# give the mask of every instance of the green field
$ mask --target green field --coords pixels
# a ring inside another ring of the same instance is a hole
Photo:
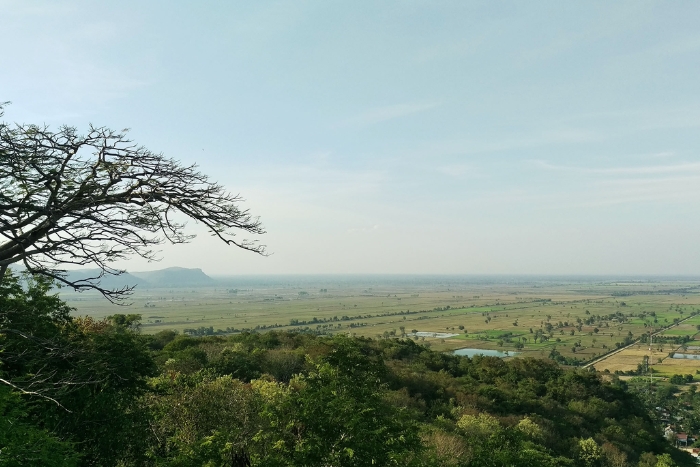
[[[466,347],[518,351],[525,355],[546,358],[554,348],[564,357],[587,361],[605,354],[627,338],[636,339],[652,330],[656,331],[688,317],[700,307],[700,287],[697,282],[570,282],[521,281],[517,283],[471,283],[467,280],[446,282],[416,280],[383,284],[375,278],[370,285],[359,280],[340,282],[331,277],[313,282],[235,286],[231,284],[207,288],[138,289],[132,297],[130,306],[115,306],[96,295],[62,292],[63,298],[76,308],[76,313],[100,318],[117,313],[140,313],[143,318],[143,332],[152,333],[171,328],[180,332],[229,333],[244,330],[264,331],[272,329],[306,331],[329,334],[340,333],[377,338],[400,337],[413,331],[453,333],[459,335],[449,338],[414,337],[438,350],[449,350]],[[696,336],[700,316],[696,316],[663,332],[665,336]]]

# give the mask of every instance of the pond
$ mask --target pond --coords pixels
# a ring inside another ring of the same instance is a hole
[[[673,358],[676,359],[691,359],[700,360],[700,354],[692,354],[674,353]]]
[[[406,335],[420,337],[443,338],[448,338],[452,337],[459,336],[459,334],[452,333],[432,332],[425,332],[420,331],[413,333],[409,333]]]
[[[471,357],[478,355],[498,357],[502,358],[515,356],[519,354],[519,352],[505,351],[493,350],[485,349],[467,348],[463,348],[453,351],[455,355]]]

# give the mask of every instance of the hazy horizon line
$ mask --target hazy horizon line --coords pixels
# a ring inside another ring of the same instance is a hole
[[[689,278],[700,279],[700,273],[694,274],[666,273],[638,273],[634,274],[620,273],[250,273],[232,274],[210,273],[205,273],[212,278],[259,277],[279,277],[283,276],[304,277],[320,277],[324,276],[347,277],[358,277],[375,276],[384,277],[388,276],[401,277],[564,277],[571,278],[575,277],[608,278]],[[204,268],[190,268],[193,269],[199,269],[204,272]]]

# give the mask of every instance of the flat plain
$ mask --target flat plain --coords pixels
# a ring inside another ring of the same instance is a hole
[[[196,334],[224,334],[246,330],[264,332],[271,329],[331,334],[340,333],[377,338],[408,337],[439,350],[448,351],[463,348],[489,349],[508,351],[510,355],[546,357],[557,353],[569,361],[589,362],[652,332],[667,337],[689,336],[691,348],[695,339],[700,339],[700,316],[690,316],[700,310],[700,279],[671,280],[644,278],[633,280],[593,278],[489,278],[426,276],[319,277],[223,278],[214,287],[137,289],[130,299],[131,306],[117,306],[94,294],[62,291],[61,296],[81,315],[90,315],[99,319],[115,313],[137,313],[142,315],[142,332],[153,333],[167,329]],[[669,358],[670,353],[683,350],[668,340],[662,344],[635,343],[595,364],[596,370],[633,371],[646,355],[659,374],[692,373],[700,369],[700,360]],[[414,336],[415,332],[457,334],[450,337]]]

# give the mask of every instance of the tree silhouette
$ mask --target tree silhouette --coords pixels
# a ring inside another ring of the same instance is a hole
[[[118,275],[124,271],[111,267],[112,262],[136,255],[149,260],[157,259],[154,247],[165,242],[176,244],[190,241],[195,236],[185,232],[184,218],[204,224],[211,234],[227,244],[265,255],[265,247],[254,241],[236,238],[236,233],[261,234],[265,233],[258,219],[239,206],[242,197],[232,194],[197,170],[196,165],[187,166],[137,145],[126,137],[126,130],[118,132],[102,127],[92,127],[82,136],[74,127],[62,126],[55,132],[45,126],[0,123],[0,281],[11,264],[20,263],[30,273],[44,275],[76,289],[95,289],[111,300],[120,300],[131,291],[133,286],[111,291],[100,286],[100,279],[106,274]],[[98,272],[93,277],[77,280],[70,280],[63,269],[68,265],[97,267]],[[0,104],[1,118],[4,104]]]

